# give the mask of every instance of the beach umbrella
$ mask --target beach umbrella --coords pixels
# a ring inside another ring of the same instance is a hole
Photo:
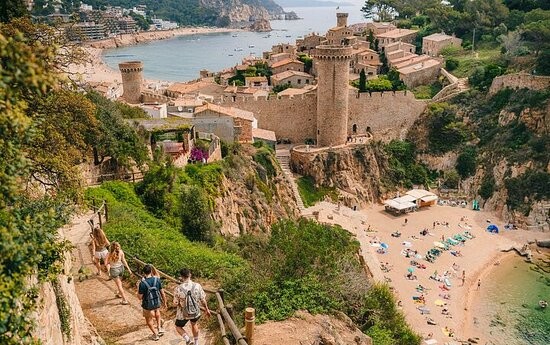
[[[389,247],[386,243],[380,243],[380,247],[386,249],[390,248]]]
[[[439,299],[437,300],[433,303],[437,306],[444,306],[445,304],[446,303],[442,300]]]
[[[415,269],[413,268],[415,267],[409,267],[408,270],[409,273],[413,273]]]

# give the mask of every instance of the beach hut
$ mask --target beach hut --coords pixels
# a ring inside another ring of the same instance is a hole
[[[407,191],[406,196],[412,198],[418,207],[422,207],[431,206],[436,204],[438,199],[438,196],[433,193],[423,189],[412,189],[412,190]]]
[[[402,197],[398,198],[390,199],[384,202],[385,208],[386,211],[397,215],[404,214],[415,210],[417,207],[416,203],[410,201],[410,198]]]

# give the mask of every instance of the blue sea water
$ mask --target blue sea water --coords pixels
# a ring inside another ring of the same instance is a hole
[[[118,71],[118,63],[130,60],[141,60],[144,64],[144,76],[148,79],[171,81],[186,81],[198,78],[200,70],[205,69],[212,71],[218,71],[239,64],[243,58],[252,54],[261,57],[263,51],[269,51],[272,45],[280,43],[294,43],[296,39],[311,32],[317,32],[323,35],[330,28],[336,26],[336,12],[349,12],[348,24],[352,24],[366,21],[362,16],[359,5],[341,7],[337,9],[333,7],[305,7],[287,8],[286,11],[294,11],[303,19],[291,21],[279,20],[271,21],[271,25],[274,30],[269,33],[248,32],[205,34],[182,36],[167,40],[156,41],[138,45],[106,50],[102,53],[104,60],[112,68]]]

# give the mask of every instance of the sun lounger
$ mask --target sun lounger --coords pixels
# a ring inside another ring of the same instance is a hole
[[[460,242],[452,238],[447,238],[445,242],[450,245],[458,245],[459,243]]]
[[[475,238],[475,237],[471,232],[467,231],[466,230],[463,234],[463,236],[469,239]]]

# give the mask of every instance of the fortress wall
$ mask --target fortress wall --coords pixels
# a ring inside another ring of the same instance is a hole
[[[427,105],[427,101],[415,99],[413,92],[399,91],[394,92],[358,93],[354,91],[350,94],[349,103],[350,115],[348,123],[348,133],[352,133],[353,125],[357,124],[357,134],[364,134],[369,126],[375,139],[379,140],[388,141],[392,139],[404,138],[408,130],[414,122],[425,109]]]
[[[301,144],[308,138],[316,138],[316,117],[317,99],[315,94],[310,94],[291,98],[260,98],[256,99],[252,98],[241,98],[237,97],[234,103],[231,98],[227,98],[219,104],[234,107],[253,112],[258,122],[258,127],[264,129],[271,130],[275,132],[278,139],[282,138],[286,138],[290,139],[292,143]]]
[[[537,76],[529,74],[523,73],[513,74],[505,75],[494,78],[489,90],[489,94],[493,94],[504,88],[509,88],[518,89],[525,88],[533,90],[542,90],[550,88],[550,77],[546,76]]]

